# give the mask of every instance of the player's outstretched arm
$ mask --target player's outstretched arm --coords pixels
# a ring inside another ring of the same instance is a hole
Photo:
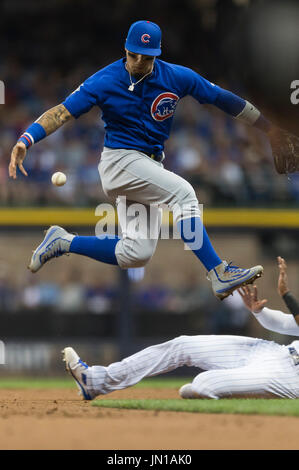
[[[223,111],[242,122],[255,127],[266,133],[271,147],[274,164],[277,173],[282,174],[294,173],[299,171],[299,137],[283,129],[281,129],[268,120],[253,104],[229,91],[217,86],[210,84],[210,102]]]
[[[71,119],[73,119],[73,117],[63,104],[60,104],[52,108],[47,111],[35,121],[37,123],[42,126],[46,133],[46,135],[50,135],[52,133],[60,127],[65,123]]]
[[[283,297],[284,295],[290,291],[289,287],[288,286],[287,267],[285,260],[282,257],[278,256],[277,258],[279,271],[278,286],[278,291],[279,295]]]
[[[60,104],[47,111],[34,122],[22,135],[12,150],[9,166],[9,176],[16,180],[17,168],[26,176],[28,176],[23,164],[28,148],[48,135],[52,133],[73,117],[63,104]]]
[[[267,302],[267,299],[259,300],[258,297],[258,293],[256,285],[254,285],[252,289],[248,286],[244,286],[239,289],[238,290],[239,293],[242,299],[245,306],[252,312],[258,314],[264,307]]]
[[[281,256],[277,258],[279,270],[278,287],[278,292],[284,301],[287,307],[290,312],[294,317],[297,324],[299,325],[299,303],[291,292],[288,286],[287,265],[285,261]]]
[[[267,329],[271,331],[277,332],[283,334],[299,336],[299,327],[296,321],[292,315],[283,313],[283,312],[265,307],[267,301],[266,299],[258,300],[257,289],[255,285],[253,288],[246,286],[238,290],[241,296],[246,307],[253,313],[255,317],[262,326]]]
[[[251,103],[226,90],[222,89],[218,87],[218,95],[214,103],[218,107],[240,121],[253,126],[261,130],[267,134],[270,143],[275,168],[278,174],[285,174],[294,173],[299,171],[299,137],[283,129],[281,129],[272,123]]]

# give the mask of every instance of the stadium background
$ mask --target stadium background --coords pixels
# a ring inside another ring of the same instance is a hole
[[[95,215],[95,207],[106,200],[99,183],[97,168],[104,132],[97,108],[30,149],[25,164],[30,177],[9,181],[7,171],[10,153],[18,136],[34,120],[46,110],[60,102],[86,78],[100,68],[123,56],[123,45],[129,25],[140,18],[149,19],[161,25],[163,36],[163,60],[191,67],[212,81],[248,99],[277,124],[298,134],[298,107],[290,102],[290,83],[299,77],[296,35],[298,22],[296,2],[189,0],[182,2],[171,0],[144,2],[112,0],[108,2],[57,0],[46,3],[33,0],[2,0],[0,8],[0,79],[5,83],[5,104],[0,106],[0,323],[1,339],[6,344],[6,365],[1,367],[1,374],[55,375],[64,373],[60,360],[60,349],[68,343],[78,348],[84,360],[106,364],[147,345],[183,334],[245,334],[284,342],[284,338],[261,329],[243,308],[237,294],[221,303],[213,297],[203,269],[192,253],[185,251],[180,240],[160,240],[157,251],[141,279],[129,279],[126,272],[78,256],[64,257],[48,264],[40,273],[33,275],[26,269],[32,250],[41,240],[43,230],[54,222],[81,234],[93,234],[98,219]],[[193,184],[204,207],[204,219],[214,245],[223,258],[243,266],[263,263],[266,275],[258,282],[262,296],[269,299],[269,305],[275,308],[284,308],[276,290],[277,276],[276,255],[284,256],[288,264],[290,288],[297,294],[298,279],[299,175],[280,176],[275,173],[268,141],[260,131],[244,126],[217,110],[186,98],[178,107],[171,138],[166,145],[166,168],[175,171]],[[51,173],[58,170],[65,171],[69,180],[62,189],[51,186]]]

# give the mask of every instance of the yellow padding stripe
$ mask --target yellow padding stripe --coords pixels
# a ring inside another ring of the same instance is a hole
[[[215,227],[274,227],[299,228],[299,210],[267,209],[207,209],[203,211],[203,221],[206,226]],[[40,225],[45,226],[56,224],[70,226],[93,226],[100,221],[100,217],[95,215],[95,209],[65,208],[9,208],[2,208],[0,211],[0,225],[5,226],[36,226]],[[113,223],[115,219],[115,214],[112,210],[104,220],[108,223]],[[163,216],[163,223],[167,223],[168,217],[172,224],[172,214],[165,212]]]

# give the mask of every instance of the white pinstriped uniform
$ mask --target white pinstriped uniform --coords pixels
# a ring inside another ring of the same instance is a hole
[[[104,394],[134,385],[144,378],[168,372],[184,365],[197,367],[206,370],[195,377],[192,383],[193,390],[200,396],[210,398],[219,398],[237,396],[265,397],[270,396],[294,398],[299,397],[299,365],[295,366],[287,347],[268,341],[254,338],[231,336],[206,336],[182,336],[158,345],[151,346],[119,362],[114,363],[107,367],[95,366],[89,368],[90,372],[87,383],[100,394]]]
[[[299,341],[295,341],[287,346],[261,339],[238,336],[198,335],[196,336],[180,336],[167,342],[149,347],[119,362],[113,363],[107,367],[99,366],[89,367],[87,375],[87,386],[98,394],[105,394],[131,386],[139,382],[143,378],[165,373],[185,365],[199,368],[203,370],[193,380],[191,389],[203,398],[245,397],[270,397],[299,398],[299,364],[295,365],[294,360],[289,351],[289,346],[299,351]],[[292,315],[286,315],[281,312],[264,309],[265,313],[258,320],[264,324],[270,321],[266,318],[277,314],[287,318],[292,327],[289,334],[299,334],[299,328],[296,324]]]

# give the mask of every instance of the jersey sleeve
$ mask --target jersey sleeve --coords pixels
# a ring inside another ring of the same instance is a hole
[[[183,92],[184,96],[189,95],[196,99],[196,100],[202,104],[214,104],[220,91],[220,87],[209,81],[191,69],[184,67],[179,67],[179,78]]]
[[[236,116],[244,109],[246,102],[244,99],[231,92],[216,85],[200,75],[191,69],[182,67],[180,71],[180,75],[182,86],[185,83],[184,95],[190,95],[202,104],[212,104],[228,114]]]
[[[77,118],[81,115],[89,111],[93,106],[98,105],[98,96],[96,84],[97,86],[96,74],[89,78],[84,82],[73,92],[64,100],[62,104],[66,107],[67,110],[71,113],[73,117]]]
[[[271,309],[264,307],[262,311],[258,313],[253,313],[253,314],[260,324],[265,328],[271,331],[283,334],[294,336],[299,336],[299,327],[294,318],[292,314],[286,314],[280,311]]]

